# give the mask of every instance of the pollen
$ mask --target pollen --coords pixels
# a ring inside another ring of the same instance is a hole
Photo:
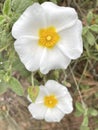
[[[47,36],[46,38],[49,42],[52,38],[51,36]]]
[[[60,38],[59,34],[56,32],[56,28],[54,27],[50,27],[46,28],[43,28],[39,30],[39,39],[38,44],[41,46],[48,48],[53,48],[58,42]]]
[[[50,96],[45,96],[44,99],[44,105],[49,108],[54,108],[58,102],[57,97],[56,99],[55,95],[48,95]]]

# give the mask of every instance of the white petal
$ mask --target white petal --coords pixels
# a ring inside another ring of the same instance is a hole
[[[78,20],[76,24],[74,24],[76,25],[72,27],[64,30],[60,32],[59,33],[59,34],[61,38],[60,43],[59,42],[57,46],[59,47],[59,48],[63,53],[64,54],[70,58],[71,59],[75,59],[79,57],[80,57],[80,56],[83,51],[83,50],[82,35],[81,37],[82,33],[82,25],[80,21]]]
[[[75,10],[73,8],[69,7],[61,7],[56,5],[51,2],[45,2],[42,4],[41,5],[45,11],[47,15],[47,21],[49,26],[54,26],[58,29],[56,30],[61,30],[65,28],[67,28],[73,25],[73,23],[74,25],[77,19],[77,14]]]
[[[25,66],[29,71],[34,71],[38,69],[39,69],[39,67],[41,56],[43,52],[43,48],[42,48],[38,45],[38,41],[32,37],[22,37],[17,40],[15,42],[14,47],[15,45],[15,50],[16,50],[21,60]]]
[[[40,90],[38,96],[36,100],[36,103],[40,103],[44,102],[44,97],[48,95],[49,95],[49,94],[46,87],[42,86],[40,86]]]
[[[60,120],[64,117],[64,113],[61,111],[59,110],[61,109],[59,109],[56,107],[52,109],[48,109],[46,113],[45,114],[45,120],[48,122],[60,122]]]
[[[68,92],[67,88],[57,82],[53,80],[48,80],[45,85],[48,91],[48,93],[56,95],[56,97],[62,97],[66,96],[66,95]]]
[[[58,102],[57,106],[63,113],[68,114],[72,112],[73,110],[72,100],[71,96],[67,95],[66,96],[58,99],[59,102]]]
[[[26,9],[24,12],[16,22],[13,26],[12,31],[12,33],[13,37],[17,39],[18,38],[22,36],[27,35],[37,36],[38,34],[38,30],[43,27],[45,27],[46,24],[45,15],[43,8],[37,3],[34,4]]]
[[[67,57],[63,55],[64,54],[60,52],[58,48],[54,47],[53,49],[45,49],[40,63],[40,71],[44,74],[48,73],[50,70],[62,68],[62,69],[66,69],[70,62],[70,59]]]
[[[46,111],[47,111],[47,109],[44,105],[40,103],[38,104],[33,103],[29,105],[28,108],[30,112],[35,119],[44,119]]]

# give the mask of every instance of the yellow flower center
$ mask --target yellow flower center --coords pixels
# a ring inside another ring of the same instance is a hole
[[[44,105],[48,107],[49,108],[54,108],[58,102],[57,97],[56,99],[55,95],[51,95],[49,96],[45,96],[44,99]]]
[[[56,45],[60,38],[60,37],[56,31],[55,27],[49,27],[47,28],[43,28],[39,30],[39,39],[38,44],[44,47],[51,48],[52,48]]]

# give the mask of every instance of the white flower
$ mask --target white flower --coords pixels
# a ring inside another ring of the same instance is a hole
[[[13,36],[16,40],[14,46],[15,44],[15,49],[17,52],[21,60],[25,66],[29,71],[35,71],[39,69],[44,74],[48,73],[51,70],[59,68],[66,69],[69,64],[70,64],[71,60],[71,59],[75,59],[79,57],[83,51],[82,38],[81,39],[82,26],[81,22],[78,18],[76,11],[72,8],[68,7],[60,7],[56,5],[51,2],[44,2],[44,3],[40,5],[41,4],[36,3],[26,9],[24,12],[16,22],[13,26],[12,30],[12,34]]]
[[[28,107],[29,110],[33,117],[33,118],[38,119],[45,119],[45,121],[50,122],[58,122],[63,118],[65,114],[68,114],[72,112],[73,108],[72,104],[72,100],[71,96],[66,87],[63,86],[57,82],[53,80],[48,80],[46,84],[44,85],[46,86],[40,86],[40,89],[39,94],[35,102],[36,103],[31,103]],[[30,97],[28,96],[29,101],[31,101]]]

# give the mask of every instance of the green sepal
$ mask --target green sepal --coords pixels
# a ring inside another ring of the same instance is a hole
[[[28,89],[28,94],[30,98],[32,101],[32,102],[36,102],[35,101],[39,93],[39,86],[30,86]]]

